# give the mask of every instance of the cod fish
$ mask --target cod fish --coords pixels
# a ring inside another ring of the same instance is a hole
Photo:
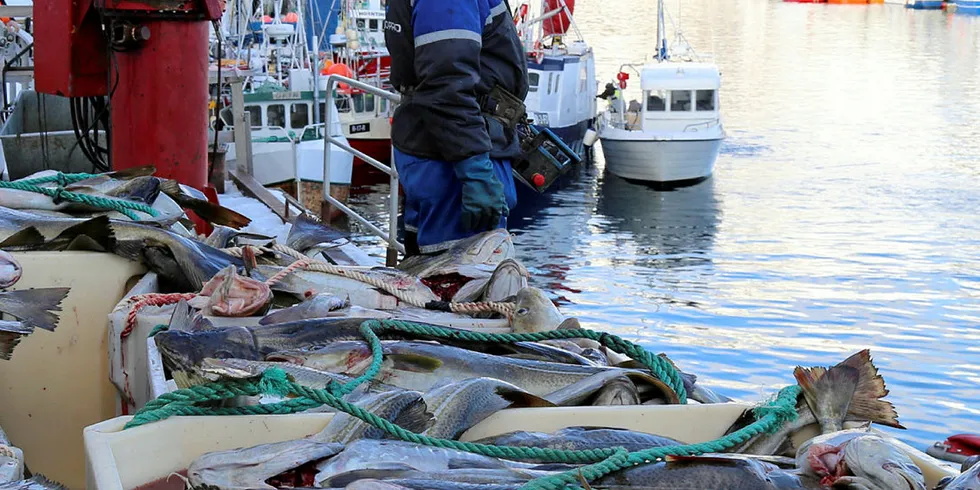
[[[936,490],[980,490],[980,464],[972,464],[971,466],[964,468],[962,473],[956,477],[941,483]]]
[[[637,388],[630,379],[621,372],[616,370],[604,370],[546,395],[545,399],[557,405],[564,406],[587,405],[603,406],[614,405],[640,405],[640,396]]]
[[[500,262],[489,276],[485,278],[475,278],[463,284],[452,298],[452,302],[476,302],[480,301],[495,302],[502,302],[515,295],[522,289],[528,287],[529,273],[521,263],[514,259],[509,258]]]
[[[345,450],[338,455],[317,465],[316,484],[320,486],[335,477],[357,471],[365,478],[374,478],[362,470],[378,470],[378,476],[391,471],[416,471],[429,473],[457,469],[532,469],[536,465],[483,456],[472,453],[415,444],[401,441],[386,440],[362,439],[347,445]]]
[[[861,430],[846,430],[822,435],[809,440],[800,447],[796,457],[797,468],[805,475],[814,476],[819,479],[821,485],[838,487],[855,488],[863,490],[890,490],[895,489],[926,490],[923,472],[904,452],[878,435]]]
[[[24,324],[50,331],[54,331],[60,319],[56,313],[61,311],[61,303],[69,293],[70,288],[39,288],[24,290],[0,292],[0,312],[6,313],[19,319]]]
[[[616,368],[567,364],[520,359],[491,355],[438,343],[415,341],[383,342],[384,360],[378,377],[383,382],[406,389],[424,392],[442,383],[480,377],[491,377],[510,383],[538,396],[543,396],[599,373],[614,372],[625,376],[672,403],[679,403],[677,396],[666,384],[649,374],[634,370]],[[335,352],[328,357],[317,358],[313,366],[318,369],[355,376],[360,374],[371,364],[369,349],[352,345],[348,351]],[[297,356],[290,357],[277,355],[268,360],[306,361],[310,359]]]
[[[17,321],[0,321],[0,359],[6,360],[10,360],[14,349],[19,343],[21,339],[33,333],[34,327],[29,324]]]
[[[399,269],[409,274],[423,279],[439,275],[459,274],[467,277],[475,267],[479,270],[474,275],[481,278],[486,274],[485,267],[489,266],[494,268],[506,259],[514,257],[515,251],[510,235],[505,229],[495,229],[457,242],[444,252],[431,255],[419,255],[407,258],[398,265]]]
[[[16,259],[8,252],[0,250],[0,288],[5,289],[10,287],[18,282],[22,275],[22,267]]]
[[[649,463],[617,471],[594,481],[589,485],[597,489],[618,490],[622,489],[651,490],[703,489],[748,490],[791,490],[811,488],[815,489],[820,487],[807,482],[791,472],[781,470],[778,466],[754,459],[737,457],[737,455],[726,455],[726,457],[671,457],[665,462]]]
[[[839,364],[828,369],[823,367],[805,368],[799,367],[793,372],[805,394],[797,405],[798,418],[786,424],[775,433],[757,436],[739,447],[733,448],[732,452],[752,454],[767,454],[790,455],[797,453],[789,438],[796,432],[812,424],[820,424],[822,433],[833,432],[843,426],[844,421],[872,422],[904,429],[899,423],[897,414],[891,403],[882,399],[888,392],[882,379],[872,361],[868,350],[862,350]],[[743,427],[755,419],[749,414],[744,414],[728,431]]]
[[[567,450],[593,450],[621,446],[632,452],[651,448],[678,445],[682,445],[682,442],[666,437],[623,429],[583,427],[567,427],[550,434],[539,432],[517,431],[478,440],[476,443],[502,446],[531,447],[544,449]]]
[[[496,412],[508,408],[533,407],[555,407],[553,403],[531,394],[509,383],[492,378],[480,377],[447,384],[430,390],[422,396],[436,422],[422,433],[431,437],[456,440],[467,430]]]
[[[307,439],[300,439],[256,446],[249,448],[207,453],[197,458],[189,467],[187,472],[189,483],[192,488],[219,488],[223,490],[241,490],[272,489],[277,488],[267,484],[265,480],[308,463],[325,459],[335,455],[343,450],[343,445],[323,443]]]
[[[67,488],[61,484],[50,480],[39,474],[35,474],[29,479],[10,482],[0,484],[0,490],[67,490]]]
[[[366,283],[340,275],[304,270],[299,270],[290,274],[273,286],[274,290],[294,295],[302,300],[309,291],[349,297],[351,304],[369,308],[394,309],[400,301],[388,296],[391,300],[378,305],[378,290]],[[418,305],[440,300],[432,291],[417,278],[406,274],[396,269],[381,267],[368,269],[356,269],[360,273],[394,287],[402,297],[411,297]],[[256,272],[264,278],[270,277],[285,269],[280,266],[266,265],[257,265]]]
[[[349,297],[342,297],[329,294],[315,294],[296,305],[268,314],[259,321],[259,325],[266,325],[289,322],[307,319],[324,318],[328,317],[334,311],[350,307],[351,305]]]
[[[219,225],[214,225],[212,233],[202,241],[207,245],[220,249],[238,245],[238,239],[257,240],[263,241],[267,243],[273,241],[274,237],[241,231],[230,227]]]
[[[249,277],[238,275],[235,266],[229,265],[226,269],[222,270],[206,283],[196,297],[187,302],[192,306],[201,310],[205,314],[227,317],[244,317],[267,311],[273,298],[273,293],[267,284]]]
[[[281,369],[286,373],[289,380],[306,387],[318,389],[324,389],[329,383],[334,382],[343,384],[349,382],[351,378],[338,374],[328,373],[286,363],[267,362],[238,359],[216,359],[208,358],[203,361],[197,372],[207,381],[213,382],[222,379],[241,379],[259,376],[271,367]],[[185,388],[188,386],[182,386],[178,383],[179,388]]]
[[[363,409],[410,431],[420,433],[433,423],[433,417],[427,410],[426,404],[419,392],[400,390],[391,390],[364,394],[355,392],[348,396],[347,401],[357,400],[353,403]],[[384,436],[385,432],[347,413],[337,413],[320,433],[313,436],[313,440],[346,444],[362,439],[377,439]]]
[[[323,223],[317,218],[307,213],[303,213],[296,217],[287,236],[285,245],[309,256],[313,257],[323,250],[345,244],[349,241],[349,234],[341,231]]]
[[[511,327],[515,333],[529,333],[556,330],[562,325],[565,319],[554,304],[547,297],[544,292],[537,288],[528,287],[519,291],[516,296],[515,309],[511,323]]]

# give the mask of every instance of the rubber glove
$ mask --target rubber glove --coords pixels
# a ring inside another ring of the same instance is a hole
[[[496,176],[488,152],[465,159],[456,163],[454,169],[457,177],[462,185],[462,207],[461,222],[464,229],[472,231],[481,232],[496,228],[501,218],[508,215],[509,211],[504,194],[503,185]]]

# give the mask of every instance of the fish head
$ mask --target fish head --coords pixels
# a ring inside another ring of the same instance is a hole
[[[309,367],[322,371],[338,374],[360,373],[369,366],[372,360],[372,352],[366,343],[358,341],[342,341],[332,343],[324,347],[313,350],[307,350],[301,349],[275,352],[266,356],[265,360],[272,362],[286,362]]]
[[[226,327],[218,329],[198,332],[168,331],[158,333],[154,338],[165,365],[172,371],[188,371],[201,365],[205,358],[226,359],[233,358],[255,360],[260,358],[258,350],[255,346],[254,339],[250,331],[243,327]]]
[[[924,478],[922,471],[904,452],[881,437],[873,434],[868,434],[856,438],[847,443],[843,451],[843,461],[848,472],[854,476],[862,479],[866,485],[875,488],[895,490],[926,490]]]
[[[515,333],[524,333],[556,330],[565,319],[557,308],[545,294],[542,290],[532,287],[528,287],[519,291],[516,296],[515,308],[511,323],[511,327]]]
[[[0,250],[0,288],[7,288],[12,286],[22,277],[22,268],[18,261],[8,252]]]
[[[480,264],[495,265],[509,258],[513,258],[515,254],[515,249],[509,232],[504,229],[497,229],[474,236],[458,244],[462,250],[460,262],[464,264]]]

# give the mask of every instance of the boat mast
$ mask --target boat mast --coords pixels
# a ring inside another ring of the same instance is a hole
[[[664,4],[663,0],[658,0],[658,12],[657,35],[657,53],[654,58],[659,61],[667,60],[669,57],[667,49],[666,30],[664,12]]]

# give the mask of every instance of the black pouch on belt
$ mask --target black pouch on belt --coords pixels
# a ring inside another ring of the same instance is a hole
[[[497,85],[486,95],[480,98],[481,110],[486,114],[498,120],[505,126],[512,129],[516,128],[518,124],[527,124],[526,112],[526,108],[523,101],[508,91]]]

